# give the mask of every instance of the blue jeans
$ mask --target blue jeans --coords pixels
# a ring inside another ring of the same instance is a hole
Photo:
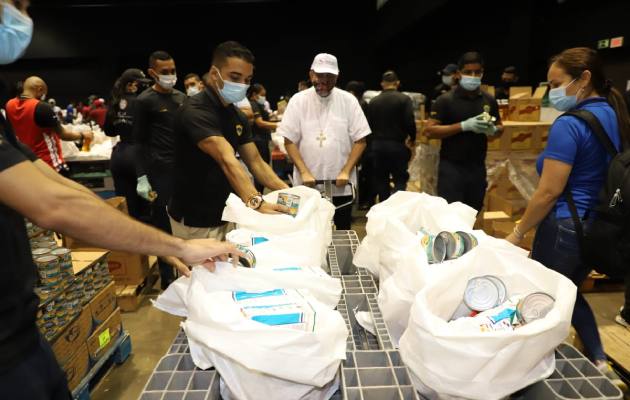
[[[568,278],[579,288],[590,272],[590,268],[582,263],[577,235],[571,218],[557,219],[553,210],[539,225],[533,244],[532,258],[549,268],[560,273]],[[584,344],[588,356],[594,361],[606,359],[595,319],[592,310],[583,295],[578,292],[572,318],[572,323]],[[590,221],[586,220],[583,224],[587,230]]]

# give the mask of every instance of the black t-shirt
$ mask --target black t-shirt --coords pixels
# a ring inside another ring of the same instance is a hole
[[[252,142],[252,132],[246,116],[234,105],[224,106],[213,89],[207,88],[200,93],[191,97],[178,112],[175,121],[175,128],[177,139],[174,192],[168,207],[169,214],[176,220],[190,227],[216,227],[222,225],[222,213],[227,199],[232,189],[227,178],[219,165],[213,158],[198,147],[199,142],[211,136],[220,136],[225,138],[237,152],[239,146]]]
[[[372,131],[372,141],[383,140],[389,140],[403,143],[408,138],[415,141],[416,131],[415,120],[412,100],[406,95],[395,90],[386,90],[371,100],[367,108],[367,117],[369,125]]]
[[[134,105],[134,115],[133,134],[134,140],[138,145],[138,176],[143,175],[152,170],[152,168],[169,169],[175,164],[175,149],[176,135],[173,129],[173,124],[175,113],[186,100],[186,95],[180,91],[174,90],[170,93],[165,94],[157,92],[151,87],[139,95]]]
[[[40,101],[37,105],[35,109],[34,118],[36,125],[43,128],[57,128],[60,126],[60,122],[52,106],[46,102]]]
[[[106,117],[104,129],[106,135],[111,137],[120,136],[121,143],[130,144],[134,144],[133,136],[134,108],[137,97],[135,94],[124,94],[118,101],[109,108]]]
[[[443,125],[455,124],[480,114],[484,111],[484,105],[490,105],[489,113],[496,118],[495,125],[501,122],[497,103],[494,97],[483,91],[479,91],[472,96],[459,86],[439,97],[433,105],[432,118],[436,119]],[[462,164],[472,163],[477,164],[484,164],[487,150],[487,136],[469,131],[464,131],[443,139],[440,152],[440,158],[449,161]]]
[[[434,100],[438,98],[440,96],[450,91],[452,88],[451,86],[447,85],[442,82],[435,87],[433,93],[433,98]]]
[[[17,362],[25,357],[29,351],[36,348],[39,338],[39,334],[35,323],[39,300],[33,291],[37,278],[37,271],[33,262],[28,238],[23,217],[10,208],[0,202],[0,254],[2,258],[0,262],[0,327],[0,372],[14,366]],[[17,141],[4,117],[0,113],[0,172],[22,162],[36,160],[36,156]]]
[[[254,120],[259,117],[268,122],[270,118],[270,116],[266,109],[256,101],[250,101],[250,102],[254,116]],[[264,128],[258,127],[254,121],[252,128],[253,135],[254,139],[269,141],[271,138],[271,134],[269,130]]]

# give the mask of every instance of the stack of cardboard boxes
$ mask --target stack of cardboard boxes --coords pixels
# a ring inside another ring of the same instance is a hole
[[[116,285],[116,293],[136,293],[138,289],[145,281],[150,272],[148,256],[120,251],[110,251],[108,260],[109,264],[109,270],[112,275]],[[95,248],[91,245],[69,237],[64,237],[64,246],[75,251],[97,251],[102,249]],[[127,206],[124,197],[116,197],[106,200],[109,204],[121,211],[128,214]],[[137,297],[135,302],[129,303],[125,297],[121,302],[121,309],[124,311],[131,311],[138,307]]]
[[[502,107],[502,112],[504,131],[500,137],[490,139],[488,145],[488,151],[486,163],[489,171],[494,170],[495,174],[489,181],[485,203],[484,228],[488,234],[497,237],[504,237],[511,233],[518,220],[522,217],[528,202],[513,183],[514,177],[510,178],[509,169],[504,165],[506,161],[518,159],[522,171],[529,175],[535,175],[535,161],[546,145],[551,122],[540,122],[542,99],[547,89],[543,87],[538,88],[532,93],[532,87],[512,87],[510,91],[510,96],[507,107]],[[534,232],[530,232],[522,244],[524,248],[531,249]],[[498,212],[503,213],[497,217]]]

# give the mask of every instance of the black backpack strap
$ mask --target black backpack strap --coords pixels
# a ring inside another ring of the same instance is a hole
[[[614,157],[619,153],[608,135],[598,119],[594,114],[586,110],[573,110],[565,113],[560,116],[573,116],[582,120],[587,123],[591,130],[595,135],[604,148],[611,157]]]
[[[570,189],[566,188],[565,191],[565,195],[571,215],[578,240],[579,248],[581,256],[583,262],[586,262],[584,248],[585,250],[585,244],[584,239],[585,239],[583,226],[582,221],[579,216],[579,214]]]

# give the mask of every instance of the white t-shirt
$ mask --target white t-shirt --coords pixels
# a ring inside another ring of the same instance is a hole
[[[358,101],[352,94],[335,87],[327,98],[323,98],[318,95],[313,87],[294,95],[290,100],[278,130],[279,134],[296,144],[306,165],[317,180],[335,180],[345,165],[354,143],[370,134],[371,130]],[[333,196],[340,196],[351,195],[350,187],[340,188],[334,186]],[[295,184],[302,184],[302,177],[295,167],[293,175]],[[349,180],[356,186],[357,182],[356,169],[353,169]]]

